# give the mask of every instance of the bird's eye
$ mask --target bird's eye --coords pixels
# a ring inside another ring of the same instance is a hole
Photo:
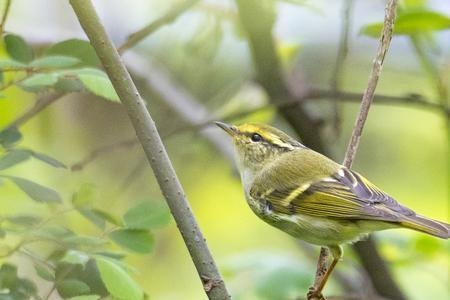
[[[260,135],[256,133],[255,133],[251,136],[251,140],[254,142],[258,142],[262,141],[262,139],[261,135]]]

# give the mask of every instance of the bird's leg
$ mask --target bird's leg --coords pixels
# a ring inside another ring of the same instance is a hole
[[[328,246],[333,256],[333,260],[329,266],[327,267],[328,250],[322,246],[321,250],[318,263],[316,275],[316,280],[313,287],[311,287],[307,295],[307,300],[325,300],[322,294],[322,291],[330,275],[334,269],[340,259],[342,258],[343,254],[342,248],[339,246]]]

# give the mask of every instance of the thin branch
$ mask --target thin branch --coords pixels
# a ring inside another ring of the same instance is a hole
[[[344,65],[345,60],[348,54],[349,42],[349,35],[351,24],[351,13],[354,1],[352,0],[345,0],[343,5],[342,12],[342,24],[340,37],[338,49],[335,66],[332,72],[330,87],[333,92],[337,93],[341,85],[342,70]],[[341,122],[340,115],[341,115],[339,103],[337,97],[334,97],[333,105],[334,111],[334,118],[333,122],[336,136],[338,136],[340,132],[340,126]]]
[[[32,107],[22,115],[17,118],[10,123],[10,124],[6,126],[6,128],[10,128],[14,127],[18,128],[38,113],[54,102],[62,98],[65,94],[57,92],[53,92],[53,93],[46,94],[37,99],[33,107]]]
[[[79,171],[83,169],[86,165],[92,162],[101,156],[108,153],[122,149],[131,147],[137,145],[138,141],[136,137],[132,137],[121,141],[99,147],[90,152],[86,157],[71,166],[71,171]]]
[[[3,33],[6,22],[7,19],[9,14],[12,0],[6,0],[6,2],[4,6],[3,14],[0,23],[0,33]]]
[[[118,47],[118,52],[122,53],[128,49],[134,47],[135,45],[160,28],[173,22],[180,16],[189,9],[196,4],[200,0],[186,0],[171,9],[164,15],[160,17],[153,21],[143,28],[134,33],[130,35],[127,39],[122,45]]]
[[[219,300],[230,299],[230,297],[201,231],[193,214],[189,204],[159,135],[154,122],[146,106],[112,42],[108,36],[90,0],[69,0],[79,21],[102,63],[109,77],[127,112],[161,189],[186,245],[203,284],[204,289],[209,299]]]
[[[177,113],[190,124],[177,127],[168,132],[161,134],[162,139],[170,138],[173,135],[189,131],[205,129],[218,119],[225,121],[230,121],[239,119],[255,113],[259,111],[276,108],[286,108],[296,106],[306,102],[321,100],[328,101],[335,101],[337,99],[342,102],[359,103],[364,94],[344,91],[336,92],[326,90],[312,89],[304,95],[295,99],[294,101],[285,101],[274,104],[270,103],[264,104],[258,107],[231,113],[223,116],[211,117],[212,113],[207,111],[203,106],[185,91],[180,88],[179,85],[172,82],[166,82],[167,85],[162,89],[168,91],[160,94],[167,104],[174,108]],[[429,109],[444,113],[450,119],[450,109],[435,101],[430,101],[420,95],[414,94],[402,96],[379,95],[374,95],[374,100],[373,104],[380,105],[394,105],[402,107],[416,106],[416,107]],[[94,149],[83,158],[72,165],[71,171],[80,171],[87,165],[104,155],[120,150],[124,150],[134,146],[139,142],[136,138],[130,137],[108,145],[103,145]],[[234,163],[233,153],[229,143],[225,143],[214,134],[215,126],[210,130],[200,132],[200,134],[210,141],[229,161]],[[136,69],[130,64],[129,69],[139,72],[143,79],[147,81],[147,88],[153,90],[161,89],[161,85],[157,85],[149,79],[153,76],[149,74],[144,76],[145,72],[140,69]],[[176,90],[180,91],[175,101],[165,99]],[[151,72],[157,71],[152,67]],[[150,68],[144,68],[146,71]]]
[[[374,60],[367,88],[362,98],[360,110],[354,126],[352,134],[345,156],[343,164],[345,167],[350,168],[355,157],[361,136],[375,92],[386,54],[389,48],[392,37],[396,12],[397,0],[389,0],[386,5],[384,23],[376,56]],[[378,251],[371,251],[375,248],[375,243],[372,238],[365,242],[360,242],[355,244],[355,249],[360,257],[362,263],[372,280],[376,289],[384,296],[395,299],[405,299],[405,297],[393,280],[389,275],[389,271]],[[321,256],[320,259],[326,259]]]
[[[382,68],[387,51],[391,41],[396,12],[397,0],[389,0],[385,9],[385,16],[383,30],[380,39],[379,45],[373,64],[372,70],[369,77],[368,85],[364,93],[361,103],[360,111],[353,130],[352,134],[346,153],[343,165],[350,168],[354,159],[359,143],[363,128],[367,118],[369,110],[373,100],[375,91]]]

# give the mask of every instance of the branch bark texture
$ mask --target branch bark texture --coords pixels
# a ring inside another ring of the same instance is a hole
[[[160,187],[192,258],[208,298],[215,300],[230,299],[227,290],[194,216],[162,142],[155,125],[142,99],[127,70],[121,61],[120,57],[102,25],[90,0],[69,0],[79,21],[102,63],[128,114]]]

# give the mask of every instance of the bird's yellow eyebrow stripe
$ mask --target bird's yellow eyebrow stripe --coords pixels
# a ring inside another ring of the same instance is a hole
[[[261,137],[265,140],[270,143],[284,148],[293,149],[294,147],[290,144],[283,141],[276,135],[272,133],[265,131],[261,130],[261,128],[252,124],[246,124],[239,126],[238,129],[241,134],[246,134],[250,135],[254,133],[261,135]]]

